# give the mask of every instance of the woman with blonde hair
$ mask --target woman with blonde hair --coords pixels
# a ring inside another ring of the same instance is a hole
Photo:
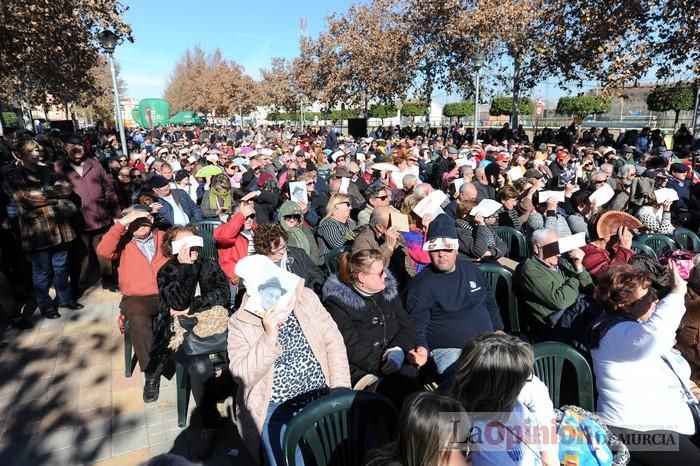
[[[317,231],[317,236],[321,257],[325,260],[325,255],[331,250],[345,245],[348,241],[352,241],[355,235],[354,231],[357,227],[356,222],[350,218],[351,206],[351,200],[349,195],[337,193],[332,195],[327,205],[326,211],[326,215],[319,224]]]
[[[357,389],[372,388],[390,398],[398,408],[409,393],[419,388],[412,383],[414,374],[410,373],[403,367],[406,355],[416,344],[415,329],[405,310],[397,289],[397,281],[384,266],[384,258],[378,249],[361,249],[351,253],[345,252],[340,255],[338,273],[329,277],[323,287],[324,305],[335,321],[344,339],[350,366],[352,384]]]

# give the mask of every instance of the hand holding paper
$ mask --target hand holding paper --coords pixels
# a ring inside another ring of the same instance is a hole
[[[350,183],[350,178],[344,177],[341,179],[341,183],[339,189],[339,193],[344,194],[348,194],[348,190]]]
[[[538,203],[543,203],[548,202],[550,198],[555,197],[558,203],[565,202],[565,195],[564,191],[539,191],[538,196]]]
[[[678,193],[674,189],[668,188],[662,188],[654,191],[655,196],[656,198],[657,204],[663,204],[667,201],[675,201],[679,200]]]
[[[607,203],[613,198],[615,194],[613,189],[610,185],[606,183],[601,187],[597,189],[590,195],[589,199],[591,203],[596,205],[596,207],[601,207]]]
[[[446,194],[439,190],[434,191],[423,199],[414,207],[413,212],[422,218],[426,214],[430,213],[434,217],[443,212],[441,206],[444,201],[448,199]]]
[[[491,199],[484,199],[475,207],[471,210],[469,214],[474,217],[479,216],[485,218],[491,217],[493,215],[502,208],[502,204],[498,202]]]

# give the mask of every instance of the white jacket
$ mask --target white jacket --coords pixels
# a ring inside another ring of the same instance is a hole
[[[675,372],[688,384],[690,379],[690,366],[673,347],[675,343],[675,334],[685,310],[684,296],[676,293],[671,293],[658,303],[655,311],[647,321],[631,321],[619,323],[610,329],[602,339],[598,348],[592,350],[593,365],[599,397],[597,404],[597,414],[609,425],[639,431],[668,430],[691,436],[695,432],[694,422],[680,381],[663,360],[662,355],[666,356],[674,367]]]

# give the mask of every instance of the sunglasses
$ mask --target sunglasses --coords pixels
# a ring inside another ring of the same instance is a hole
[[[121,163],[126,163],[127,161],[127,159],[118,159],[118,162]]]
[[[594,180],[591,182],[595,185],[599,185],[604,184],[608,181],[604,180]]]
[[[389,197],[386,195],[382,195],[384,196],[377,196],[376,199],[380,199],[380,200],[384,201]]]
[[[652,303],[658,299],[658,295],[654,289],[650,287],[645,295],[635,302],[629,305],[629,307],[639,309],[645,309],[649,307]]]
[[[245,218],[248,220],[254,220],[256,218],[256,214],[254,213],[249,215]]]
[[[350,206],[350,202],[344,201],[346,202],[341,202],[337,204],[337,206],[346,205],[349,207]]]
[[[313,186],[316,184],[313,182],[307,182],[306,185],[309,186]]]
[[[295,220],[299,222],[301,222],[301,216],[296,214],[292,215],[283,216],[284,220],[289,221]]]

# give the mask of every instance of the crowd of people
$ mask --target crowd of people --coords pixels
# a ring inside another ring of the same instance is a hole
[[[634,252],[632,242],[639,233],[672,234],[675,228],[700,229],[700,196],[692,154],[692,139],[684,128],[669,149],[657,130],[627,131],[615,138],[608,130],[568,128],[537,131],[531,143],[523,128],[480,131],[475,145],[468,130],[459,125],[439,131],[408,128],[377,128],[367,137],[344,136],[330,127],[162,127],[130,130],[126,149],[113,133],[95,130],[77,134],[8,132],[0,140],[0,259],[0,304],[15,328],[28,329],[33,306],[47,319],[58,319],[63,308],[80,313],[82,293],[95,284],[121,295],[119,329],[129,334],[144,379],[143,400],[157,402],[161,378],[171,376],[174,362],[186,369],[203,424],[197,455],[205,459],[214,447],[221,418],[216,405],[230,395],[235,398],[237,428],[253,457],[267,465],[284,464],[281,441],[289,421],[309,403],[339,389],[371,390],[385,396],[400,412],[397,440],[367,456],[372,465],[552,465],[560,463],[558,442],[537,437],[491,445],[475,440],[457,449],[439,412],[466,413],[475,429],[489,424],[479,413],[502,413],[504,430],[510,422],[545,426],[554,423],[555,411],[546,386],[533,373],[533,342],[551,340],[572,344],[591,361],[596,381],[597,414],[612,432],[625,439],[639,433],[675,435],[677,447],[629,446],[634,464],[700,464],[700,418],[694,419],[700,388],[700,267]],[[512,270],[522,326],[517,330],[480,267],[489,262]],[[496,227],[508,227],[528,238],[530,252],[521,257],[497,234]],[[294,289],[272,270],[302,279]]]

